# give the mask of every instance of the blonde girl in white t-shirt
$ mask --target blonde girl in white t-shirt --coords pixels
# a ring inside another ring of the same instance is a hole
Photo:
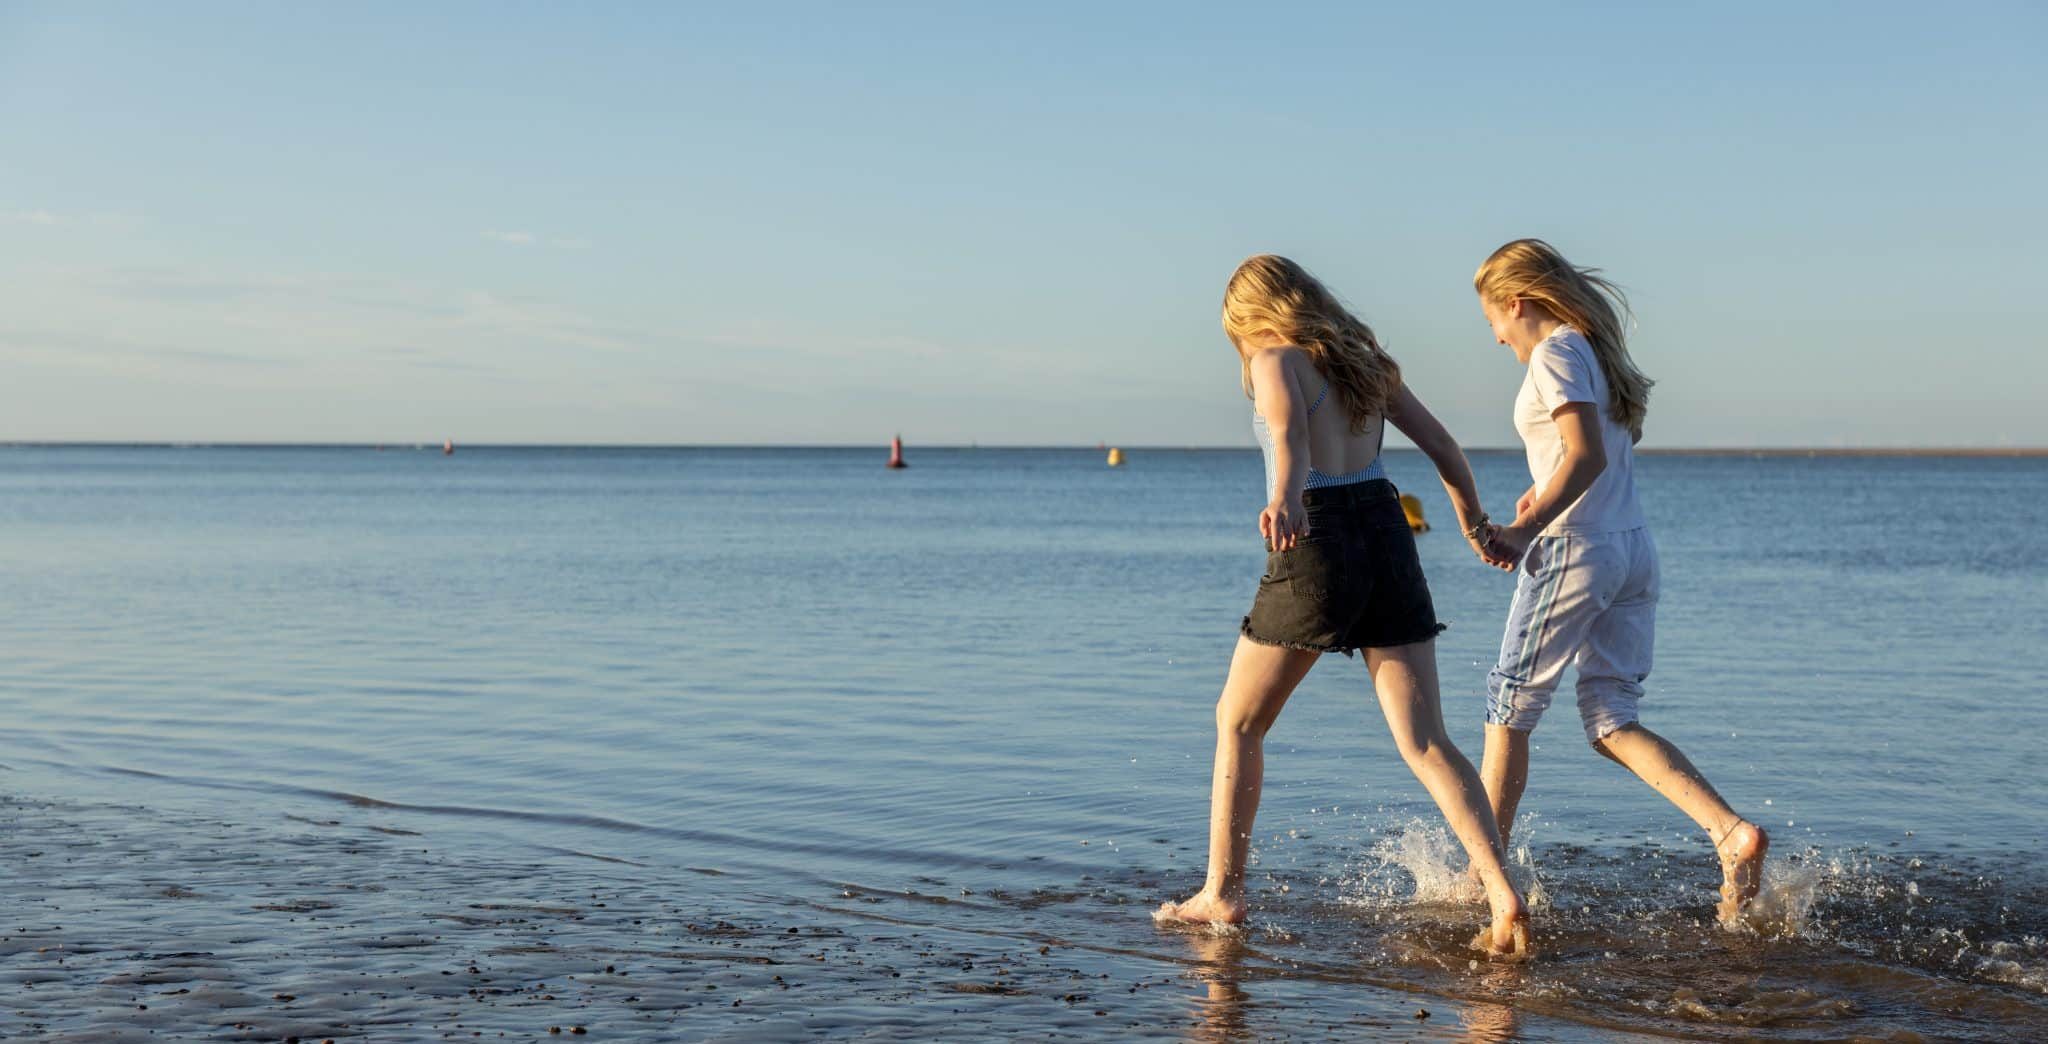
[[[1659,575],[1657,552],[1638,502],[1633,477],[1633,444],[1640,439],[1651,384],[1629,357],[1625,336],[1626,303],[1617,288],[1590,269],[1577,268],[1542,240],[1522,239],[1501,246],[1480,267],[1473,282],[1497,342],[1509,346],[1528,371],[1515,404],[1515,424],[1524,444],[1534,485],[1518,499],[1515,521],[1491,531],[1491,546],[1504,559],[1517,560],[1518,582],[1498,662],[1490,673],[1485,750],[1481,772],[1505,844],[1528,774],[1529,738],[1568,665],[1576,668],[1577,702],[1587,738],[1598,752],[1626,767],[1689,815],[1710,836],[1724,871],[1719,915],[1732,920],[1758,892],[1768,837],[1759,826],[1736,814],[1678,748],[1637,722],[1637,704],[1651,666]]]

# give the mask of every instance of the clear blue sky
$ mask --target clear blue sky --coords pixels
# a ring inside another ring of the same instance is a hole
[[[1468,288],[1471,270],[1500,241],[1538,234],[1629,286],[1640,314],[1637,361],[1657,379],[1648,439],[1659,445],[2048,445],[2044,241],[2048,241],[2048,9],[2039,4],[1403,5],[896,5],[0,4],[0,439],[758,443],[912,443],[1241,445],[1250,439],[1233,356],[1215,321],[1222,282],[1244,254],[1282,251],[1324,276],[1381,334],[1419,392],[1469,446],[1508,445],[1517,366],[1489,337]]]

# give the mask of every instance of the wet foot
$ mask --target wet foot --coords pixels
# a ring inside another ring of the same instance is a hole
[[[1226,925],[1238,924],[1245,920],[1247,909],[1242,899],[1225,899],[1215,893],[1205,890],[1184,901],[1163,903],[1153,914],[1154,921],[1166,923],[1211,924]]]
[[[1742,820],[1714,843],[1721,862],[1724,876],[1717,912],[1720,920],[1725,923],[1738,919],[1760,890],[1763,864],[1769,845],[1768,835],[1756,824]]]
[[[1485,953],[1490,959],[1514,961],[1528,960],[1533,954],[1529,933],[1529,919],[1521,897],[1510,888],[1489,892],[1488,900],[1492,908],[1493,919],[1491,925],[1471,940],[1472,948]]]
[[[1478,933],[1470,942],[1471,948],[1485,953],[1489,959],[1507,961],[1524,961],[1533,956],[1526,913],[1518,913],[1507,919],[1496,918],[1492,925]]]

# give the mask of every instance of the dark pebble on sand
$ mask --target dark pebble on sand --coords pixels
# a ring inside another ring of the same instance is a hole
[[[1429,1018],[1430,1014],[1426,1009],[1418,1008],[1413,1017],[1419,1020],[1424,1020]]]

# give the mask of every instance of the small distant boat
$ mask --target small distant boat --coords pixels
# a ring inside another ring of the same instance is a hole
[[[891,469],[902,469],[908,466],[903,458],[902,441],[899,433],[892,440],[890,457],[886,466]]]
[[[444,440],[442,451],[444,455],[453,455],[455,448],[452,439]]]
[[[1111,467],[1121,467],[1124,463],[1124,455],[1120,448],[1109,448],[1107,458],[1107,465]]]

